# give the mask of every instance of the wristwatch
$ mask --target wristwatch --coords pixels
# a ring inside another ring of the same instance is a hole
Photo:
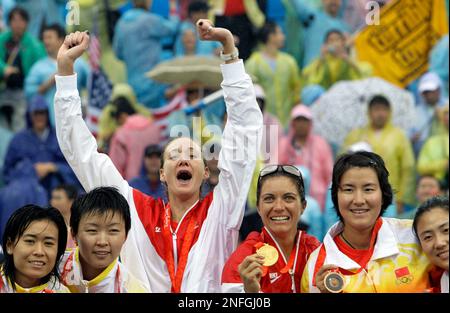
[[[223,54],[223,51],[220,52],[220,58],[224,61],[229,61],[238,59],[239,55],[239,52],[237,48],[235,47],[234,51],[232,53],[228,54]]]

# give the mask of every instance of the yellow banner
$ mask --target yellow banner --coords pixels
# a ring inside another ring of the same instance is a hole
[[[380,13],[379,25],[369,25],[355,36],[355,47],[360,61],[366,61],[372,64],[374,71],[374,75],[381,77],[399,86],[404,87],[428,70],[428,58],[430,50],[442,36],[448,33],[448,25],[445,2],[444,0],[396,0],[383,7]]]

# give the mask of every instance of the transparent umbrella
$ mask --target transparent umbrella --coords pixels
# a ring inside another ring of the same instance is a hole
[[[315,133],[321,135],[329,142],[339,146],[343,143],[347,134],[353,129],[367,125],[368,121],[367,111],[368,103],[373,96],[378,95],[383,95],[388,99],[391,105],[392,113],[392,120],[393,124],[407,131],[412,125],[414,116],[414,98],[412,93],[391,84],[380,78],[374,77],[362,80],[354,81],[347,81],[339,82],[334,85],[313,104],[311,108],[314,119],[314,129]]]

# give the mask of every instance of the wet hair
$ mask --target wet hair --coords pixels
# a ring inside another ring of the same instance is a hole
[[[117,188],[113,187],[98,187],[89,192],[88,193],[77,198],[72,205],[71,210],[70,225],[73,235],[77,235],[80,221],[83,216],[99,214],[101,215],[105,215],[109,213],[118,214],[122,217],[125,223],[125,230],[127,235],[131,227],[131,221],[129,205],[127,201]]]
[[[48,25],[43,28],[42,32],[42,36],[45,31],[54,31],[57,35],[58,39],[64,39],[67,34],[64,28],[58,24],[54,23],[55,24]]]
[[[345,39],[344,33],[338,29],[332,29],[330,30],[326,33],[324,38],[324,42],[327,42],[329,38],[332,34],[336,34],[340,35],[342,39]]]
[[[376,173],[382,194],[382,200],[380,216],[383,215],[389,205],[391,205],[393,198],[393,191],[388,179],[389,173],[382,158],[376,153],[364,151],[358,151],[354,152],[349,152],[342,155],[337,159],[333,167],[331,191],[331,195],[334,208],[341,222],[343,222],[342,216],[339,211],[338,198],[338,192],[342,176],[350,169],[355,168],[372,168]]]
[[[66,184],[61,184],[57,186],[52,190],[63,190],[67,196],[69,200],[74,200],[77,198],[78,194],[78,190],[74,185]]]
[[[191,2],[188,7],[188,16],[189,16],[194,13],[200,12],[207,13],[209,9],[209,7],[207,3],[203,1],[195,1],[195,0]]]
[[[427,200],[418,207],[413,221],[413,230],[417,238],[419,239],[417,232],[417,226],[420,219],[424,213],[432,211],[434,209],[442,209],[445,211],[449,212],[449,200],[447,196],[436,196]]]
[[[261,194],[261,190],[264,183],[265,182],[270,179],[276,177],[285,177],[289,178],[294,185],[295,185],[301,200],[302,204],[304,204],[306,200],[305,195],[305,190],[303,178],[300,172],[300,177],[298,177],[294,175],[284,171],[280,171],[278,170],[274,172],[266,175],[258,179],[257,188],[257,194],[256,203],[259,207],[259,203]]]
[[[386,106],[389,110],[391,107],[389,100],[384,96],[382,95],[375,95],[375,96],[371,98],[368,104],[369,111],[372,107],[378,104],[380,104]]]
[[[276,33],[277,28],[278,26],[279,25],[274,22],[271,21],[267,22],[266,22],[260,30],[259,32],[259,36],[258,36],[260,41],[265,44],[267,43],[270,35]]]
[[[14,15],[18,15],[24,20],[28,23],[30,19],[29,16],[28,12],[24,9],[20,7],[15,7],[9,12],[8,17],[8,25],[10,25],[11,21],[14,16]]]
[[[59,280],[58,266],[61,258],[65,251],[67,240],[67,228],[63,217],[59,211],[52,207],[45,208],[35,205],[30,204],[17,209],[9,218],[6,224],[3,235],[2,248],[4,252],[4,259],[1,265],[1,269],[6,278],[10,281],[14,290],[16,281],[14,260],[13,255],[7,254],[7,247],[8,243],[13,243],[15,246],[28,228],[33,222],[40,221],[49,221],[54,223],[58,230],[58,238],[56,259],[55,264],[51,272],[40,280],[40,284],[45,284],[54,276]]]

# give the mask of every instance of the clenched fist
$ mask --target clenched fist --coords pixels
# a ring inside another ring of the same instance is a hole
[[[73,67],[75,60],[81,56],[88,47],[89,43],[89,37],[88,32],[81,32],[77,31],[66,36],[65,39],[58,52],[57,59],[58,75],[65,76],[74,74]]]

